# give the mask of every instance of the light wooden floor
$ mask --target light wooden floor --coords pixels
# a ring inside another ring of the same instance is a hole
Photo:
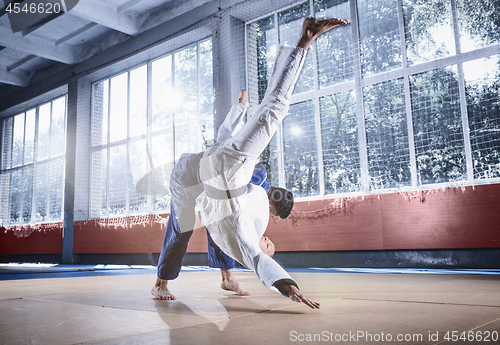
[[[237,277],[244,288],[253,294],[248,297],[238,297],[219,288],[220,272],[195,268],[183,270],[179,278],[171,283],[171,289],[177,296],[177,301],[159,301],[152,298],[150,289],[155,280],[155,268],[115,269],[100,269],[72,266],[14,268],[3,265],[0,272],[0,344],[215,344],[219,345],[268,344],[278,345],[285,344],[487,344],[500,343],[500,275],[475,275],[433,270],[426,272],[438,274],[355,273],[339,270],[299,270],[290,272],[309,297],[321,303],[321,310],[311,310],[304,305],[297,304],[263,287],[251,272],[236,272]],[[450,337],[457,334],[458,341],[445,341],[447,331]],[[463,341],[459,338],[465,330],[470,340]]]

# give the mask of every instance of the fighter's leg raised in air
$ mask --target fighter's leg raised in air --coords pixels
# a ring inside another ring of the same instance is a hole
[[[236,278],[233,271],[234,265],[234,260],[223,252],[215,243],[212,239],[207,228],[208,255],[209,259],[209,267],[214,268],[219,268],[221,273],[221,288],[227,291],[231,291],[240,296],[247,296],[251,294],[244,290],[239,283]],[[247,104],[246,108],[248,109],[250,105],[247,101],[248,99],[248,94],[246,90],[241,90],[238,97],[238,103],[245,103]],[[220,131],[224,129],[224,125],[219,129],[218,142],[226,139],[230,136],[235,133],[234,128],[231,133],[224,134]],[[239,122],[238,128],[243,124],[242,114],[232,119],[233,122]],[[263,178],[254,174],[250,182],[254,184],[257,179],[259,181]],[[230,111],[229,116],[233,115]]]
[[[317,37],[337,26],[349,24],[349,20],[335,19],[318,20],[313,18],[306,18],[303,23],[302,34],[298,42],[297,47],[281,47],[280,51],[278,55],[270,81],[263,100],[253,115],[242,128],[233,138],[229,139],[231,146],[237,151],[241,152],[250,157],[258,157],[263,151],[278,128],[280,123],[288,112],[292,92],[301,70],[304,63],[307,50]]]
[[[313,18],[306,18],[303,23],[303,27],[302,34],[297,46],[306,50],[307,50],[317,37],[339,25],[345,25],[350,24],[348,20],[337,19],[317,20]],[[274,285],[279,291],[284,292],[289,296],[291,300],[299,303],[303,303],[313,309],[319,309],[320,304],[311,300],[306,296],[295,286],[285,281],[277,281]]]

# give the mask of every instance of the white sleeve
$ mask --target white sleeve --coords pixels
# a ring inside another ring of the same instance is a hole
[[[257,277],[262,284],[271,289],[282,294],[288,298],[288,295],[281,293],[274,285],[277,281],[281,280],[285,280],[292,285],[294,285],[299,289],[297,282],[273,259],[267,255],[261,252],[253,257],[253,266],[251,269],[256,273]]]
[[[238,103],[232,106],[231,110],[227,115],[224,121],[218,130],[217,143],[221,143],[225,141],[236,134],[240,130],[244,124],[244,117],[246,113],[248,103],[247,102],[243,103]]]

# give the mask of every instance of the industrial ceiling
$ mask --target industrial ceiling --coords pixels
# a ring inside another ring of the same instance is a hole
[[[0,99],[12,92],[26,87],[36,78],[37,73],[45,78],[51,74],[72,65],[80,63],[105,50],[130,39],[148,30],[205,4],[206,0],[45,0],[0,0]],[[50,2],[52,10],[50,15],[41,16],[40,13],[45,13]],[[39,21],[23,21],[28,16]],[[29,11],[38,6],[35,10],[36,18]],[[61,9],[56,13],[59,8],[56,4],[61,4]],[[18,17],[24,13],[25,17]]]

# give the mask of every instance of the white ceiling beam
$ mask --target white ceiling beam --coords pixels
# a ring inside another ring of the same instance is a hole
[[[28,36],[22,37],[20,33],[14,34],[9,28],[0,25],[0,45],[5,47],[37,56],[71,65],[76,63],[76,56],[71,50],[60,47],[56,47],[52,41],[40,38],[32,37]]]
[[[168,2],[163,6],[158,8],[151,12],[144,14],[140,16],[142,25],[141,26],[141,31],[143,32],[148,30],[151,28],[166,22],[178,16],[188,12],[193,9],[195,9],[211,1],[209,0],[184,0],[182,1],[172,1]]]
[[[57,13],[53,13],[48,16],[45,17],[44,20],[47,20],[41,24],[37,25],[34,26],[21,31],[23,37],[40,28],[49,23],[60,16],[64,15],[64,12],[60,11],[62,12]]]
[[[125,13],[118,13],[117,9],[108,5],[104,1],[86,0],[80,0],[76,6],[66,14],[75,16],[124,33],[135,36],[139,33],[139,26],[134,18]]]
[[[54,43],[56,47],[61,44],[73,38],[78,36],[94,27],[98,25],[97,23],[91,22],[71,33],[58,40]]]
[[[131,7],[138,5],[141,2],[145,0],[130,0],[128,1],[127,1],[117,7],[117,12],[120,13],[130,8]]]
[[[0,66],[0,83],[3,83],[22,87],[26,87],[29,83],[30,80],[32,76],[33,75],[28,72],[22,71],[8,71],[7,67],[3,66]]]
[[[35,57],[37,56],[30,55],[23,59],[10,66],[7,67],[7,71],[10,72],[31,61],[37,58]]]

